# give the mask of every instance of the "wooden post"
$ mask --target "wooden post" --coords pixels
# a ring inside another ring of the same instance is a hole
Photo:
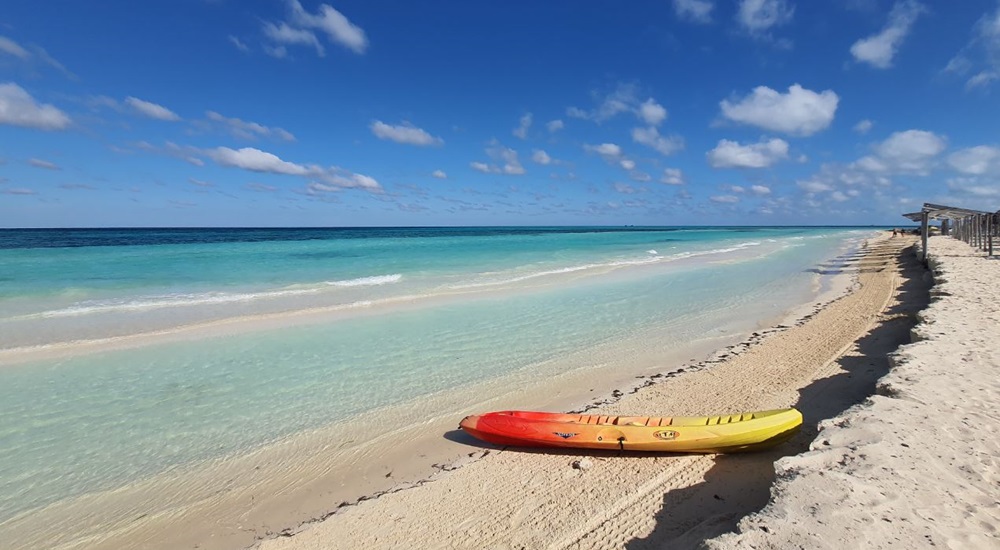
[[[991,258],[993,255],[993,235],[995,228],[995,224],[994,220],[995,216],[991,214],[987,218],[988,225],[987,226],[988,252],[988,254]]]
[[[929,214],[926,210],[921,213],[921,223],[922,245],[922,259],[924,263],[927,263],[928,239],[928,226]]]
[[[950,231],[949,222],[951,220],[945,219],[941,221],[941,232],[942,236],[946,236],[950,235]]]

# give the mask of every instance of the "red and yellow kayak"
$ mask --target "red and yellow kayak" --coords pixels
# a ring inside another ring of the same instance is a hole
[[[802,424],[802,414],[794,408],[737,414],[700,417],[609,416],[520,411],[502,411],[469,416],[462,420],[461,428],[478,439],[504,446],[577,448],[642,451],[717,453],[746,451],[769,447],[789,439]]]

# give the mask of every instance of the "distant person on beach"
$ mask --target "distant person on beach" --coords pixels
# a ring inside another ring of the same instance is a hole
[[[897,236],[897,231],[894,227],[892,231],[892,236],[893,238]]]

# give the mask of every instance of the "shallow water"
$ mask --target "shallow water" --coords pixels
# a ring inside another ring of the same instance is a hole
[[[560,360],[573,356],[575,369],[611,355],[626,372],[630,356],[655,354],[715,336],[734,319],[768,319],[815,295],[819,276],[809,270],[871,232],[844,228],[721,229],[457,229],[259,230],[101,230],[77,234],[0,231],[0,346],[9,364],[0,367],[0,522],[25,511],[76,496],[114,489],[176,468],[246,453],[282,439],[391,405],[422,411],[421,402],[429,396],[473,386],[506,385],[570,367]],[[71,340],[134,337],[136,345],[111,351],[68,353],[45,360],[17,361],[17,349],[64,345]],[[265,327],[248,321],[221,335],[200,339],[196,328],[175,342],[143,341],[141,334],[263,316],[271,320]],[[305,321],[295,314],[303,310],[318,310]]]

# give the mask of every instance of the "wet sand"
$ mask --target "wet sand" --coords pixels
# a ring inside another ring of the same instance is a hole
[[[446,436],[467,445],[469,458],[407,487],[331,510],[332,515],[280,534],[263,534],[261,549],[378,548],[679,548],[699,546],[707,539],[734,530],[743,517],[767,506],[778,459],[808,451],[819,421],[835,417],[874,393],[877,380],[889,372],[888,354],[910,340],[910,331],[928,296],[922,269],[911,252],[916,239],[880,237],[835,270],[856,275],[853,291],[793,322],[755,333],[748,341],[731,346],[711,360],[690,364],[643,378],[632,388],[617,390],[583,408],[604,414],[677,415],[736,412],[796,405],[805,415],[804,429],[792,441],[765,453],[738,455],[683,455],[623,453],[537,452],[483,445],[454,430]],[[586,465],[581,469],[571,466],[578,459]]]

